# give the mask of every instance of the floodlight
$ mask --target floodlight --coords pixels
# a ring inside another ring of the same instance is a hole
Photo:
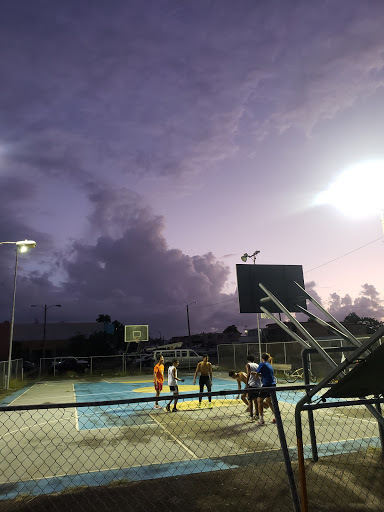
[[[246,252],[242,257],[241,255],[241,260],[244,262],[246,262],[248,257],[248,255]]]
[[[28,248],[33,248],[36,246],[36,242],[32,240],[25,240],[23,241],[19,241],[15,242],[15,245],[19,247],[20,247],[21,252],[25,252]]]

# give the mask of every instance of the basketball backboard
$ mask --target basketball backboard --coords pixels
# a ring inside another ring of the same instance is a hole
[[[124,341],[127,343],[134,342],[138,343],[142,341],[148,341],[148,325],[126,325],[125,328],[125,334]]]
[[[306,309],[306,299],[300,289],[296,286],[295,281],[304,288],[304,283],[303,270],[301,265],[280,265],[236,264],[240,313],[261,313],[260,304],[260,299],[266,296],[264,292],[260,289],[259,283],[263,284],[286,308],[290,312],[301,312],[299,305]],[[279,313],[282,311],[272,301],[263,306],[272,313]]]

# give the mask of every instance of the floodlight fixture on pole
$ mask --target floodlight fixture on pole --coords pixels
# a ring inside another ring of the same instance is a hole
[[[248,258],[249,258],[253,259],[253,263],[255,264],[256,258],[256,256],[261,252],[257,250],[252,255],[248,255],[246,252],[242,257],[241,255],[241,260],[244,262],[246,262]]]
[[[31,305],[31,307],[40,307],[44,308],[44,319],[43,338],[43,359],[45,359],[46,351],[46,333],[47,313],[47,309],[51,308],[52,307],[61,307],[61,304],[55,304],[47,306],[48,305],[33,304],[35,305]]]
[[[194,301],[186,305],[187,316],[188,332],[189,343],[191,346],[191,335],[190,328],[189,311],[189,306],[193,304],[197,303],[197,301]]]
[[[14,277],[13,294],[12,311],[10,331],[9,342],[8,364],[6,384],[6,389],[9,390],[10,376],[11,371],[12,351],[13,338],[14,322],[15,304],[16,288],[17,275],[18,257],[19,252],[26,252],[29,248],[33,248],[36,246],[36,242],[32,240],[25,239],[24,241],[19,241],[13,242],[9,241],[5,242],[0,242],[0,245],[5,244],[11,244],[16,245],[16,256]]]

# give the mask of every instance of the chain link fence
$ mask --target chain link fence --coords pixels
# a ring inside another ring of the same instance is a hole
[[[23,378],[23,359],[16,359],[11,361],[11,366],[10,379],[16,379],[21,381]],[[8,361],[0,361],[0,388],[6,389],[7,385]]]
[[[284,434],[294,478],[300,494],[295,427],[295,405],[305,392],[301,386],[275,388],[282,424],[272,423],[273,414],[269,409],[265,411],[265,425],[250,420],[246,407],[238,398],[238,390],[205,394],[200,408],[197,393],[181,394],[176,412],[168,412],[164,407],[173,396],[161,395],[162,408],[155,408],[155,398],[141,398],[92,402],[0,407],[0,505],[2,512],[83,511],[187,511],[217,512],[231,509],[297,511],[293,501],[279,432]],[[364,408],[344,407],[336,410],[317,410],[315,416],[319,462],[312,463],[307,420],[303,413],[303,430],[310,511],[384,511],[383,481],[384,469],[377,424]],[[206,399],[212,397],[211,406]]]
[[[221,369],[233,369],[237,371],[244,371],[246,362],[246,358],[248,354],[253,354],[257,360],[261,358],[261,354],[265,352],[270,353],[273,357],[274,364],[279,365],[283,364],[290,365],[292,369],[298,369],[302,368],[302,357],[301,359],[302,346],[295,340],[290,342],[256,343],[226,344],[218,345],[218,363]],[[320,379],[326,376],[329,372],[329,366],[318,353],[310,355],[310,367],[313,373]],[[321,345],[323,348],[336,347],[342,347],[344,342],[338,339],[321,340]],[[344,355],[342,352],[336,357],[336,362],[340,363]],[[277,371],[278,377],[284,378],[284,373]],[[379,346],[383,341],[381,338],[373,347]],[[359,340],[363,342],[368,338],[360,336]]]
[[[148,355],[145,361],[136,356],[133,357],[128,354],[122,354],[118,355],[107,355],[78,357],[64,356],[41,358],[39,365],[39,375],[50,375],[54,376],[66,374],[85,373],[89,375],[124,375],[128,373],[148,373],[150,367],[152,368],[152,361]]]

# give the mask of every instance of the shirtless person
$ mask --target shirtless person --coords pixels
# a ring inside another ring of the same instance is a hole
[[[239,392],[241,389],[241,383],[244,383],[246,388],[247,386],[247,375],[243,372],[236,372],[232,370],[230,371],[229,372],[229,376],[237,380]],[[247,409],[246,412],[249,412],[249,403],[247,399],[247,395],[248,394],[245,393],[241,394],[241,400],[247,405]]]
[[[204,384],[207,388],[207,392],[211,392],[212,384],[212,364],[208,361],[209,357],[207,354],[204,354],[203,361],[199,362],[196,368],[195,374],[194,376],[193,385],[195,385],[197,375],[200,371],[199,385],[201,394],[204,390]],[[200,394],[199,398],[199,402],[198,407],[201,407],[202,398]],[[211,396],[208,397],[209,404],[209,408],[212,408],[211,400]]]

